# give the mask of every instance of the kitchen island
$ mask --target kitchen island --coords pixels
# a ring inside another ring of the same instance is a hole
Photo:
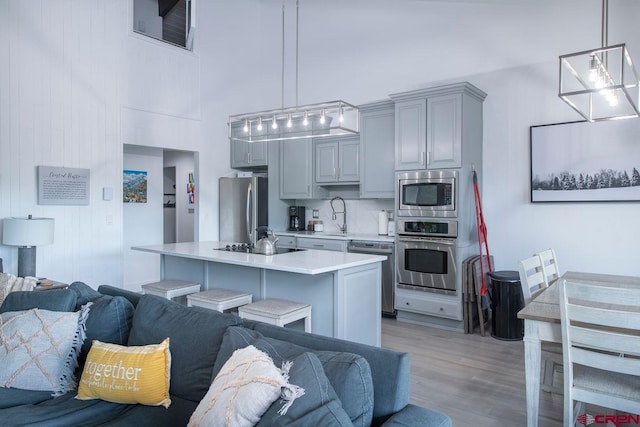
[[[316,250],[303,250],[268,256],[257,254],[216,250],[225,246],[225,242],[208,241],[131,247],[136,250],[159,254],[161,258],[161,279],[176,279],[193,281],[202,285],[202,290],[214,288],[224,288],[252,293],[254,301],[269,298],[280,298],[310,304],[312,308],[312,333],[378,346],[381,338],[381,261],[386,260],[384,256]]]

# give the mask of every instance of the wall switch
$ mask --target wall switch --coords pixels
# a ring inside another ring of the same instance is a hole
[[[103,195],[102,196],[104,201],[111,201],[113,198],[113,188],[111,187],[103,187],[102,191]]]
[[[113,215],[106,215],[106,224],[110,226],[113,225]]]
[[[315,219],[319,218],[319,210],[315,209],[313,209],[312,214],[313,218]]]

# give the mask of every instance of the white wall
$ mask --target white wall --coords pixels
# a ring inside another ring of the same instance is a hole
[[[0,218],[31,214],[56,218],[55,244],[38,248],[38,273],[63,281],[83,280],[91,285],[123,283],[123,208],[121,202],[122,144],[191,151],[196,152],[195,170],[199,189],[195,233],[201,241],[218,238],[218,177],[230,174],[227,115],[281,106],[280,57],[281,2],[259,0],[199,1],[194,53],[169,46],[132,32],[132,1],[0,0],[0,160]],[[596,0],[485,0],[463,1],[372,0],[302,0],[301,4],[299,98],[301,104],[341,98],[356,104],[385,98],[388,94],[465,79],[487,92],[485,115],[483,198],[491,248],[501,269],[514,268],[516,260],[546,246],[556,246],[564,269],[617,272],[640,275],[637,246],[631,239],[639,234],[638,203],[535,205],[528,203],[528,126],[577,119],[576,115],[557,99],[557,57],[561,54],[596,47],[600,44],[600,2]],[[90,206],[38,206],[35,177],[36,165],[89,168],[91,172]],[[640,14],[640,1],[619,0],[610,3],[610,43],[626,42],[634,58],[640,58],[640,36],[635,26]],[[287,0],[287,39],[285,105],[294,104],[295,59],[292,53],[295,1]],[[16,271],[17,249],[0,245],[6,271]],[[614,221],[613,230],[594,232],[590,224]],[[101,200],[103,186],[116,189],[113,201]],[[140,265],[151,273],[155,266]]]
[[[163,149],[125,145],[123,159],[123,170],[147,171],[147,203],[123,203],[123,267],[124,275],[123,279],[124,287],[133,291],[141,291],[140,285],[160,280],[160,261],[157,255],[131,250],[132,246],[163,244],[164,219],[163,212],[163,186],[164,182],[163,169]]]

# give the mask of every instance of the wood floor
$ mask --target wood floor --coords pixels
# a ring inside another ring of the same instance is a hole
[[[524,346],[522,341],[506,341],[495,339],[488,332],[484,338],[477,333],[468,334],[401,322],[383,317],[382,328],[382,347],[411,354],[411,386],[410,401],[415,404],[445,413],[451,417],[454,426],[494,427],[499,426],[526,426],[526,417],[524,361]],[[563,400],[560,394],[541,393],[539,427],[560,427],[562,423]]]

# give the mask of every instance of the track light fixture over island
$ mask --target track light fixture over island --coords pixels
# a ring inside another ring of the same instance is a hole
[[[229,138],[233,141],[256,142],[316,138],[345,135],[359,135],[359,112],[358,107],[341,100],[301,106],[233,115],[229,116]]]
[[[228,122],[228,134],[230,141],[253,142],[259,142],[319,138],[346,135],[359,135],[359,110],[356,106],[341,100],[325,102],[314,104],[298,105],[299,31],[299,0],[296,0],[295,69],[295,106],[284,108],[284,67],[285,45],[285,5],[283,0],[282,8],[282,108],[243,114],[230,115]],[[263,122],[271,124],[266,129]]]

